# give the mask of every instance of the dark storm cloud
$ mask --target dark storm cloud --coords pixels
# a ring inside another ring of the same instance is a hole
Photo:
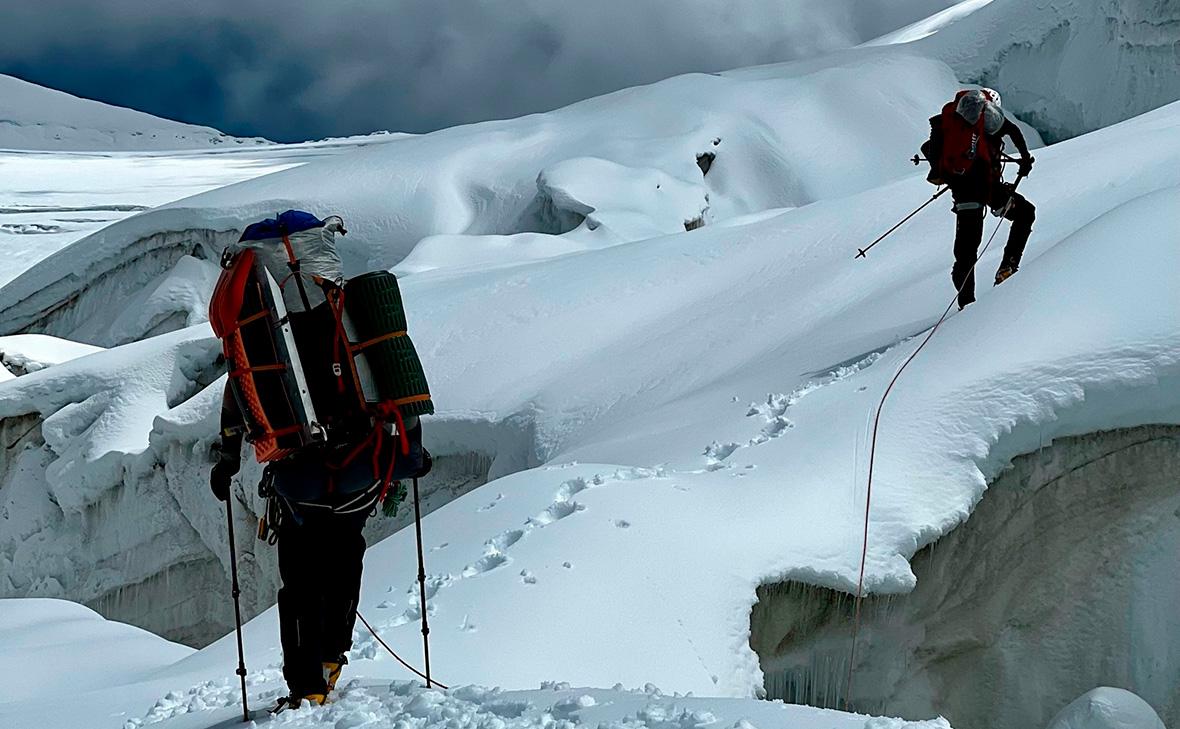
[[[708,71],[796,58],[857,43],[953,4],[953,0],[352,0],[288,2],[252,0],[52,0],[44,1],[0,0],[0,22],[6,41],[0,45],[0,71],[82,95],[236,133],[290,140],[388,129],[418,131],[553,108],[589,96],[690,71]]]

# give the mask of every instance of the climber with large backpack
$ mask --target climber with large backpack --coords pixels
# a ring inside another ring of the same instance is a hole
[[[974,270],[983,233],[986,208],[1011,221],[1012,225],[1001,263],[995,276],[995,285],[999,285],[1017,271],[1035,219],[1035,206],[1015,190],[1019,181],[1030,173],[1034,160],[1029,152],[1025,138],[1017,125],[1007,118],[1001,108],[999,93],[985,88],[959,91],[954,100],[945,105],[940,114],[930,118],[931,135],[921,149],[932,168],[927,178],[932,184],[949,186],[953,197],[956,227],[952,281],[957,290],[960,310],[975,301]],[[1006,183],[1002,178],[1004,137],[1011,139],[1020,154],[1017,183]]]
[[[210,307],[210,323],[222,343],[228,374],[210,483],[214,495],[228,504],[233,476],[239,472],[242,439],[252,444],[257,461],[266,465],[257,492],[267,505],[258,530],[259,538],[277,544],[280,580],[278,605],[284,676],[290,693],[272,711],[326,702],[338,679],[352,643],[366,543],[361,530],[380,503],[388,515],[406,495],[400,480],[422,478],[431,468],[431,458],[422,445],[421,416],[434,411],[419,359],[407,334],[406,318],[395,276],[383,270],[344,280],[334,237],[346,232],[339,216],[322,219],[302,211],[289,211],[246,228],[239,242],[226,250]],[[246,673],[240,658],[239,675]]]

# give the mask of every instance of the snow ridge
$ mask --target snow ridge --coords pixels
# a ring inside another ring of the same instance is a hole
[[[33,84],[10,76],[0,75],[0,149],[56,150],[60,151],[173,150],[220,147],[265,145],[271,143],[261,138],[244,138],[232,137],[212,128],[181,123],[79,97]]]

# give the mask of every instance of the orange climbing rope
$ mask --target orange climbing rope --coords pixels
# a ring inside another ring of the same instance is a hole
[[[885,402],[902,374],[916,357],[929,342],[953,309],[963,286],[974,277],[976,267],[994,240],[1015,198],[1016,190],[1024,176],[1018,176],[1012,189],[1012,194],[999,215],[1000,219],[987,242],[977,256],[962,284],[957,289],[954,297],[917,347],[900,366],[886,388],[877,407],[872,430],[865,504],[863,538],[856,595],[853,627],[844,704],[845,710],[850,710],[855,665],[856,647],[861,621],[865,571],[867,556],[871,501],[876,449],[881,415]]]

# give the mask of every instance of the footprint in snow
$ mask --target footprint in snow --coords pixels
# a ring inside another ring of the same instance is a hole
[[[537,583],[537,579],[535,575],[529,570],[526,569],[521,571],[520,575],[522,583],[528,585],[532,585]]]
[[[848,364],[838,366],[798,386],[788,394],[774,393],[768,394],[765,403],[752,403],[747,412],[747,417],[762,416],[767,422],[759,434],[750,440],[749,445],[754,446],[760,445],[782,436],[790,429],[794,427],[793,421],[786,417],[786,412],[803,398],[828,385],[848,379],[878,361],[883,354],[882,350],[867,355]],[[857,388],[858,392],[868,389],[864,386]]]
[[[579,511],[585,510],[585,506],[575,501],[559,501],[552,504],[543,511],[529,520],[529,525],[538,528],[547,526],[563,519]]]
[[[625,529],[630,528],[631,524],[629,521],[620,519],[613,522],[616,527],[621,529]]]
[[[498,503],[498,502],[504,498],[504,493],[499,493],[491,502],[477,509],[478,512],[485,512],[495,507]]]
[[[508,563],[508,556],[499,552],[492,552],[485,555],[474,563],[464,568],[462,575],[465,579],[489,572]]]
[[[766,422],[760,433],[749,441],[749,446],[756,446],[782,436],[787,430],[794,427],[794,423],[784,415],[788,409],[792,406],[805,394],[809,391],[810,382],[788,395],[770,393],[764,404],[751,404],[746,417],[762,416]]]
[[[510,562],[506,551],[518,542],[525,534],[524,529],[513,529],[504,532],[486,541],[484,555],[474,563],[465,567],[461,575],[466,578],[489,572]]]
[[[703,454],[706,458],[706,470],[713,471],[720,470],[727,467],[724,462],[735,452],[742,446],[734,442],[723,444],[714,441],[704,450]]]
[[[503,552],[517,543],[525,534],[524,530],[520,529],[513,529],[505,532],[489,540],[486,545],[498,551]]]

